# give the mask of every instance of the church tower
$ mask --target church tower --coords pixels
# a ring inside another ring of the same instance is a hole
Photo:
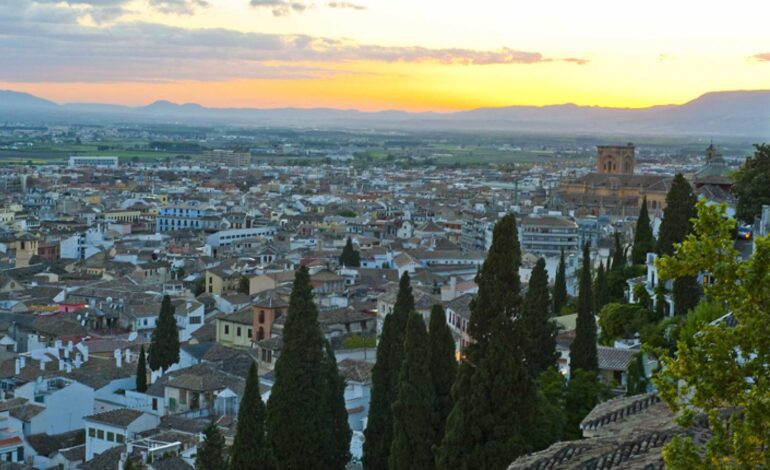
[[[633,174],[635,165],[635,149],[634,144],[630,143],[625,146],[597,146],[597,171],[601,173],[610,174]]]

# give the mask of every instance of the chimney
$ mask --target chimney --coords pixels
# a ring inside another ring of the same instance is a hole
[[[121,351],[119,348],[114,350],[114,356],[116,363],[116,368],[121,368],[122,364],[122,356]]]
[[[457,279],[455,275],[450,278],[450,299],[448,300],[454,300],[457,296],[457,291],[456,287],[457,283]]]
[[[54,344],[55,349],[57,350],[57,355],[58,353],[58,352],[62,347],[62,341],[60,340],[56,340]]]
[[[73,341],[71,340],[69,340],[67,344],[67,351],[71,352],[73,349]]]
[[[16,358],[15,361],[15,375],[19,375],[21,370],[21,366],[20,364],[21,362],[20,358]]]
[[[82,364],[82,358],[80,353],[77,353],[74,362],[75,368],[80,368]]]
[[[132,352],[129,347],[125,351],[125,361],[126,363],[130,363],[132,358]]]
[[[63,353],[64,353],[63,356],[65,359],[69,359],[70,357],[70,349],[64,348]]]
[[[20,363],[20,369],[24,369],[24,368],[26,364],[26,358],[25,356],[21,356],[19,357]]]
[[[63,371],[65,369],[64,365],[64,361],[63,359],[59,359],[58,362],[58,369],[59,371]]]

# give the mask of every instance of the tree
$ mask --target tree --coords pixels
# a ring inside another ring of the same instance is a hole
[[[647,199],[644,195],[638,219],[636,224],[631,256],[633,264],[642,265],[646,264],[646,253],[655,251],[655,240],[653,234],[647,207]]]
[[[643,353],[639,352],[634,355],[634,356],[627,369],[627,375],[626,396],[631,396],[647,392],[649,383],[649,380],[647,379],[643,361]]]
[[[633,304],[610,303],[605,306],[599,314],[599,325],[601,328],[601,334],[600,343],[610,345],[617,339],[628,339],[632,338],[644,328],[649,323],[650,311],[637,305]]]
[[[326,340],[325,345],[326,355],[325,359],[327,386],[327,410],[331,414],[330,425],[325,435],[329,438],[328,451],[328,461],[324,464],[318,466],[331,470],[344,470],[350,459],[350,445],[352,434],[348,421],[348,414],[344,396],[346,385],[345,379],[339,372],[335,355],[330,343]]]
[[[565,437],[570,440],[578,439],[582,438],[582,432],[579,427],[581,422],[588,414],[601,400],[605,399],[610,395],[608,387],[599,380],[597,374],[593,371],[579,369],[572,371],[571,376],[568,382],[565,401],[565,413],[567,421],[567,426],[565,432]]]
[[[149,349],[148,362],[150,367],[153,371],[161,369],[164,371],[170,366],[178,362],[180,345],[179,338],[179,334],[175,317],[175,308],[171,303],[169,295],[165,295],[162,300],[160,311],[156,326],[151,335],[151,343]]]
[[[679,172],[674,178],[666,198],[666,206],[660,227],[656,250],[659,255],[670,255],[674,253],[674,245],[683,241],[691,229],[691,219],[696,216],[695,206],[697,199],[690,185]]]
[[[312,286],[307,268],[303,266],[296,273],[291,293],[283,334],[283,348],[275,366],[275,380],[267,406],[266,418],[268,442],[279,469],[313,468],[320,462],[330,461],[328,440],[322,438],[332,427],[328,408],[329,400],[325,365],[324,340],[318,322],[317,308],[313,301]]]
[[[414,301],[408,273],[404,272],[400,280],[396,303],[392,312],[386,316],[377,349],[376,361],[372,371],[372,388],[367,427],[364,432],[365,438],[363,449],[363,463],[366,470],[386,470],[388,466],[393,430],[392,406],[395,401],[408,315],[414,311]]]
[[[682,276],[674,279],[673,283],[672,294],[674,302],[674,312],[678,315],[685,315],[698,304],[702,294],[702,290],[696,276]]]
[[[747,159],[735,176],[735,181],[731,191],[737,196],[736,215],[739,219],[747,223],[753,223],[756,217],[761,216],[762,205],[770,205],[770,170],[770,144],[760,144],[755,146],[754,156]]]
[[[700,412],[706,416],[711,433],[705,445],[693,443],[689,437],[678,437],[665,447],[664,458],[667,466],[674,468],[689,460],[692,468],[763,468],[770,460],[770,435],[767,424],[770,420],[767,386],[770,381],[770,347],[770,324],[767,307],[770,303],[770,237],[756,237],[753,255],[747,260],[742,260],[734,246],[733,233],[736,223],[726,217],[726,205],[714,206],[699,201],[693,233],[688,236],[674,256],[665,256],[657,261],[661,279],[695,275],[700,272],[708,272],[717,282],[706,286],[706,295],[731,313],[735,321],[704,326],[691,342],[679,341],[676,355],[662,357],[662,368],[653,380],[661,396],[679,417],[679,424],[687,427]]]
[[[196,297],[204,293],[205,293],[205,276],[201,276],[196,279],[193,289],[193,293]]]
[[[554,366],[542,372],[537,379],[537,409],[536,426],[534,427],[533,450],[542,450],[554,443],[564,439],[567,422],[567,417],[565,411],[566,382],[564,377]]]
[[[524,299],[521,317],[528,337],[525,353],[527,361],[534,378],[538,376],[545,370],[554,367],[557,361],[556,344],[557,325],[549,318],[549,307],[550,303],[548,287],[548,275],[544,258],[540,258],[536,263],[530,277],[529,287]]]
[[[236,433],[231,451],[230,470],[247,470],[255,467],[268,470],[275,468],[275,463],[266,442],[265,429],[265,406],[261,397],[256,365],[252,362],[248,370],[244,392],[239,406]]]
[[[136,392],[144,393],[147,389],[147,379],[146,360],[144,346],[143,344],[140,348],[140,352],[139,357],[137,364],[136,381]]]
[[[658,321],[662,320],[665,316],[666,312],[666,304],[667,304],[665,296],[666,292],[665,286],[659,282],[655,290],[655,297],[654,314],[652,318],[653,321]]]
[[[566,274],[566,270],[564,254],[563,248],[561,251],[560,261],[556,272],[553,293],[553,311],[554,315],[560,315],[562,308],[567,304]]]
[[[455,357],[455,345],[453,337],[446,320],[446,315],[442,306],[438,304],[432,307],[429,326],[430,360],[430,368],[435,398],[435,415],[434,419],[435,439],[435,444],[439,444],[444,434],[446,420],[452,408],[451,388],[456,376],[457,364]]]
[[[487,257],[476,279],[479,287],[478,297],[470,305],[471,313],[469,333],[473,340],[464,350],[464,358],[459,368],[452,394],[454,404],[448,418],[444,437],[437,453],[436,466],[441,469],[506,468],[517,456],[529,451],[531,447],[528,436],[535,422],[536,389],[523,352],[527,334],[521,321],[513,321],[520,313],[519,277],[520,251],[514,215],[507,215],[500,219],[493,230],[493,241]]]
[[[593,288],[594,308],[594,312],[599,312],[608,301],[608,291],[605,273],[605,270],[602,263],[600,262],[596,275]]]
[[[627,259],[626,258],[626,249],[621,240],[620,232],[615,231],[614,236],[614,247],[612,259],[612,270],[616,271],[621,270],[625,267]]]
[[[248,276],[242,275],[239,280],[237,292],[242,294],[249,295],[250,291],[250,281]]]
[[[360,267],[360,253],[353,248],[352,241],[348,236],[346,244],[343,249],[339,261],[340,265],[348,267]]]
[[[594,318],[591,286],[591,262],[588,242],[583,247],[582,269],[580,275],[577,316],[576,323],[576,336],[570,348],[570,370],[580,369],[594,373],[598,370],[598,363],[596,342],[597,338],[595,316]]]
[[[195,466],[196,470],[220,470],[226,467],[226,460],[224,454],[224,448],[225,442],[223,437],[214,421],[210,421],[204,432],[204,441],[200,444],[196,454]]]
[[[636,300],[635,304],[648,310],[653,311],[653,304],[652,299],[646,288],[644,284],[636,284],[633,289],[633,295]],[[650,318],[651,321],[658,321],[661,319],[654,316],[656,315],[651,315]]]
[[[435,443],[435,394],[431,377],[431,355],[429,340],[422,317],[417,313],[411,313],[408,320],[403,355],[403,360],[400,371],[396,400],[393,406],[393,420],[394,428],[388,468],[392,470],[409,469],[426,470],[434,468],[434,460],[432,448]]]

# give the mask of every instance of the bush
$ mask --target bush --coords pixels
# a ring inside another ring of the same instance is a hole
[[[341,345],[342,349],[355,349],[372,348],[376,347],[376,337],[363,336],[356,334],[352,334],[343,340]]]

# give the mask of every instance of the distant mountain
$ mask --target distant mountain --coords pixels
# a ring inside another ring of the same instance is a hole
[[[344,109],[318,108],[309,109],[289,108],[260,109],[248,108],[208,108],[195,103],[179,104],[163,100],[139,107],[89,103],[58,104],[24,93],[0,90],[0,119],[31,117],[41,120],[91,122],[152,123],[223,124],[253,126],[375,129],[438,130],[494,130],[498,131],[644,135],[737,136],[767,139],[770,135],[770,90],[755,91],[731,91],[707,93],[685,104],[657,106],[639,109],[584,106],[569,104],[546,106],[516,106],[478,109],[449,113],[413,113],[395,110],[372,112]]]

